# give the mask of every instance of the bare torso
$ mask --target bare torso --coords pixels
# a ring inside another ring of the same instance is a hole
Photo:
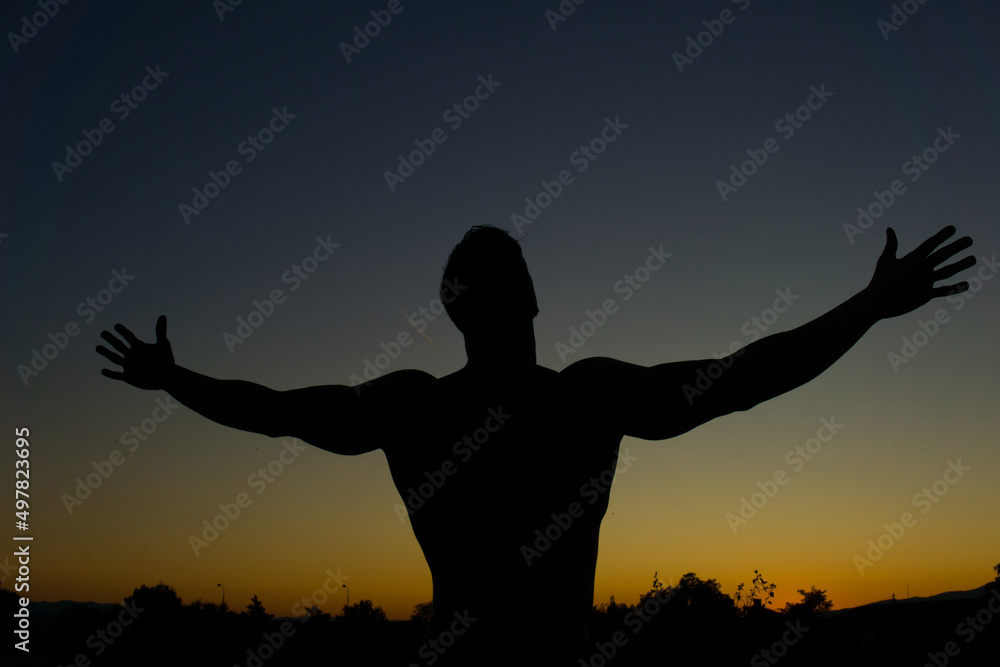
[[[384,448],[394,482],[408,510],[414,533],[424,553],[433,577],[434,613],[428,635],[431,640],[448,631],[458,617],[477,619],[457,639],[449,656],[498,650],[539,652],[548,649],[573,657],[587,655],[586,623],[592,606],[600,524],[606,512],[622,434],[610,432],[570,380],[554,371],[536,366],[527,379],[507,388],[476,380],[463,371],[436,380],[425,374],[413,378],[417,389],[400,425],[406,435],[398,444]],[[510,655],[511,663],[523,662],[523,656]]]

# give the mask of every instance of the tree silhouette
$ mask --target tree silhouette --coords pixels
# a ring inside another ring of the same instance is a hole
[[[199,598],[194,601],[185,605],[186,610],[192,614],[208,616],[223,616],[229,612],[227,604],[216,603],[212,602],[204,602]]]
[[[16,611],[19,605],[19,595],[4,585],[0,585],[0,609],[3,609],[4,613],[8,612],[12,613]]]
[[[387,622],[387,618],[384,612],[380,606],[375,607],[371,601],[372,600],[364,599],[351,606],[344,605],[341,618],[343,621],[361,624],[370,624],[374,623]]]
[[[143,616],[152,619],[177,619],[182,612],[183,604],[181,599],[174,588],[161,581],[153,587],[143,585],[134,589],[132,595],[125,599],[126,603],[132,602],[138,608],[144,609]]]
[[[634,607],[623,603],[615,603],[613,596],[609,603],[602,603],[592,607],[591,615],[588,622],[591,639],[595,641],[605,641],[610,638],[614,631],[618,631],[624,626],[626,617],[630,615],[645,620],[646,614],[641,606],[644,601],[654,596],[659,589],[655,587],[656,581],[654,576],[654,589],[640,596],[640,603]]]
[[[243,615],[254,621],[267,621],[273,618],[273,614],[267,613],[265,608],[255,593],[251,599],[250,603],[246,606],[246,610],[240,614]]]
[[[651,589],[640,595],[638,604],[633,607],[623,604],[610,603],[592,607],[592,623],[596,617],[604,621],[620,622],[629,611],[633,611],[638,617],[645,617],[646,602],[654,597],[658,603],[652,607],[657,609],[660,604],[665,604],[671,598],[674,587],[665,585],[658,578],[658,571],[655,570]]]
[[[751,589],[748,592],[744,593],[745,584],[741,582],[737,588],[736,601],[739,612],[741,616],[746,616],[755,605],[755,600],[763,599],[765,604],[771,604],[774,597],[774,590],[777,584],[767,582],[759,572],[758,570],[754,570],[756,576],[753,580]],[[766,593],[766,597],[762,596]]]
[[[785,605],[782,614],[764,608],[740,618],[739,609],[713,579],[702,580],[693,573],[686,574],[676,586],[665,585],[654,572],[652,588],[641,595],[639,605],[616,604],[613,600],[591,608],[589,636],[594,651],[589,664],[613,667],[666,664],[719,665],[776,664],[780,667],[839,665],[891,665],[907,663],[901,656],[908,652],[919,655],[941,650],[939,638],[920,629],[939,617],[950,623],[954,609],[964,607],[973,615],[982,608],[982,600],[932,602],[908,610],[875,604],[828,619],[818,617],[834,607],[823,589],[798,590],[802,601]],[[172,588],[162,584],[135,588],[136,606],[151,605],[119,633],[108,631],[122,617],[123,607],[92,608],[77,604],[62,611],[54,622],[38,623],[32,646],[38,664],[75,664],[82,650],[101,650],[99,665],[139,665],[153,667],[181,664],[192,667],[238,664],[262,665],[261,658],[246,660],[248,648],[257,652],[264,635],[274,638],[279,624],[272,621],[255,593],[243,613],[224,610],[221,605],[198,600],[182,605],[178,616],[167,616],[179,599]],[[345,667],[405,664],[427,643],[426,620],[433,608],[430,602],[415,605],[409,622],[387,622],[384,612],[369,600],[361,600],[331,622],[330,616],[315,605],[305,609],[309,622],[296,626],[294,639],[282,643],[281,656],[270,659],[263,666],[334,664]],[[796,619],[802,621],[810,637],[779,663],[760,656],[762,649],[770,650]],[[971,648],[962,647],[968,665],[995,664],[998,637],[989,631],[977,634]],[[0,604],[16,605],[17,594],[0,586]],[[628,637],[628,644],[615,643],[615,635]],[[497,660],[458,664],[500,664]],[[102,631],[114,642],[96,639]],[[759,589],[771,586],[760,576]]]
[[[410,617],[411,622],[427,624],[430,620],[433,609],[433,602],[423,602],[414,606],[414,609]]]
[[[796,603],[787,602],[782,611],[787,614],[800,618],[814,618],[820,614],[831,611],[833,607],[832,601],[828,600],[826,595],[826,591],[818,589],[813,586],[808,592],[803,589],[798,589],[797,592],[803,596],[802,602]]]
[[[665,587],[663,583],[658,578],[658,571],[654,572],[652,587],[649,591],[640,595],[639,602],[640,608],[646,600],[653,597],[662,598],[666,592],[672,589],[669,587]],[[615,605],[619,607],[623,605]]]
[[[319,622],[327,622],[331,620],[331,614],[323,611],[316,604],[305,609],[306,615],[310,623]]]
[[[713,579],[701,580],[692,571],[682,576],[678,584],[669,589],[669,601],[664,605],[665,611],[657,615],[670,619],[676,630],[687,632],[695,631],[699,626],[704,630],[711,627],[716,633],[733,625],[739,617],[733,599],[721,591],[720,585]]]
[[[720,585],[713,579],[702,580],[692,571],[682,576],[676,585],[667,587],[654,574],[654,588],[640,598],[640,602],[631,613],[641,621],[642,632],[629,640],[629,645],[622,649],[622,659],[616,664],[664,664],[664,647],[670,646],[670,664],[733,664],[731,652],[735,644],[731,641],[739,619],[733,599],[721,591]],[[615,629],[637,626],[635,619],[627,625],[618,624]]]
[[[692,571],[682,576],[677,586],[673,588],[672,601],[691,607],[701,609],[734,609],[734,604],[732,598],[722,592],[720,586],[715,579],[701,580]]]
[[[88,636],[92,634],[101,625],[102,613],[97,609],[75,603],[59,614],[55,627],[62,644],[77,646],[84,644]]]

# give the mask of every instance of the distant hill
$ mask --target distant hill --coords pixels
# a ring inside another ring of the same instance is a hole
[[[874,606],[906,603],[929,602],[939,602],[957,600],[964,600],[982,597],[987,595],[990,584],[986,584],[976,589],[964,591],[953,591],[941,593],[932,596],[890,599],[882,600],[852,608],[837,610],[830,615]]]
[[[995,622],[980,626],[981,630],[972,631],[969,618],[980,617],[992,597],[985,586],[973,590],[947,592],[928,597],[879,601],[854,608],[834,611],[822,616],[804,642],[782,660],[781,667],[828,667],[848,665],[926,665],[931,655],[938,656],[936,665],[951,664],[951,657],[960,654],[956,662],[964,667],[996,667],[1000,646],[1000,626]],[[951,646],[956,653],[944,655],[945,646]]]

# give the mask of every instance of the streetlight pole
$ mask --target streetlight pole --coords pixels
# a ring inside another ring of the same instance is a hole
[[[346,606],[349,607],[349,588],[346,584],[342,584],[342,585],[346,590],[347,588],[347,602]]]
[[[225,603],[225,587],[220,583],[217,584],[218,587],[222,588],[222,604],[224,607]]]

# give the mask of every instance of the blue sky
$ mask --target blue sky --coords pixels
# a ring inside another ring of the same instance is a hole
[[[969,2],[928,3],[886,35],[877,22],[892,20],[892,3],[838,2],[584,3],[553,28],[545,14],[559,3],[402,3],[400,11],[348,62],[341,47],[387,3],[243,3],[220,17],[212,3],[70,3],[0,61],[4,117],[0,265],[3,286],[4,421],[39,433],[34,456],[37,531],[49,544],[39,596],[113,599],[141,583],[175,582],[184,599],[214,595],[215,579],[244,553],[246,572],[270,572],[272,555],[259,541],[321,546],[313,567],[286,553],[279,562],[301,579],[269,583],[277,607],[330,567],[343,566],[397,617],[429,596],[429,578],[412,536],[392,511],[393,493],[381,453],[341,460],[317,451],[284,488],[277,485],[206,554],[194,558],[185,538],[258,467],[279,453],[280,442],[221,429],[182,409],[169,417],[83,505],[69,514],[60,498],[117,447],[120,434],[151,416],[157,396],[100,377],[99,332],[120,321],[148,340],[157,315],[166,313],[177,362],[206,374],[252,380],[280,389],[348,381],[403,331],[415,337],[388,369],[420,368],[442,376],[465,363],[461,335],[443,316],[427,324],[428,344],[402,316],[432,306],[447,253],[473,223],[505,227],[565,171],[573,178],[524,230],[523,249],[538,295],[538,363],[564,368],[556,347],[610,298],[618,308],[569,360],[602,354],[641,364],[705,357],[746,341],[783,289],[798,297],[772,326],[783,331],[820,315],[866,286],[891,224],[905,252],[947,223],[974,237],[976,255],[990,260],[997,251],[996,9]],[[734,589],[742,573],[769,566],[785,590],[827,584],[835,601],[878,599],[921,577],[931,593],[985,579],[1000,543],[984,534],[998,479],[995,444],[997,288],[988,280],[961,306],[943,301],[874,328],[838,365],[811,385],[745,415],[731,416],[671,443],[626,442],[644,460],[615,487],[598,574],[598,597],[644,591],[653,571],[713,575]],[[902,545],[862,578],[851,566],[852,556],[957,456],[973,462],[974,472]],[[832,414],[848,423],[827,458],[809,464],[768,513],[735,536],[722,519]],[[909,362],[894,369],[888,358],[942,307],[950,319]],[[231,351],[223,337],[277,289],[284,299],[246,341]],[[864,234],[850,238],[843,229],[899,179],[906,188]],[[26,384],[18,370],[71,321],[80,331]],[[391,190],[384,175],[440,129],[433,153]],[[52,167],[108,118],[114,127],[70,173]],[[627,300],[614,288],[660,248],[671,255]],[[723,201],[717,184],[767,144],[767,160]],[[950,129],[957,137],[915,181],[903,166]],[[229,164],[229,180],[195,217],[180,212]],[[18,31],[37,4],[14,1],[0,12],[5,31]],[[681,72],[673,54],[723,26]],[[811,100],[814,107],[791,135],[780,122]],[[101,295],[116,271],[136,276],[119,292]],[[124,554],[101,556],[120,534],[134,536]],[[617,128],[600,153],[582,154],[608,127]],[[89,321],[79,303],[111,297]],[[326,520],[337,540],[318,539],[313,527]],[[736,550],[763,563],[726,560]]]

